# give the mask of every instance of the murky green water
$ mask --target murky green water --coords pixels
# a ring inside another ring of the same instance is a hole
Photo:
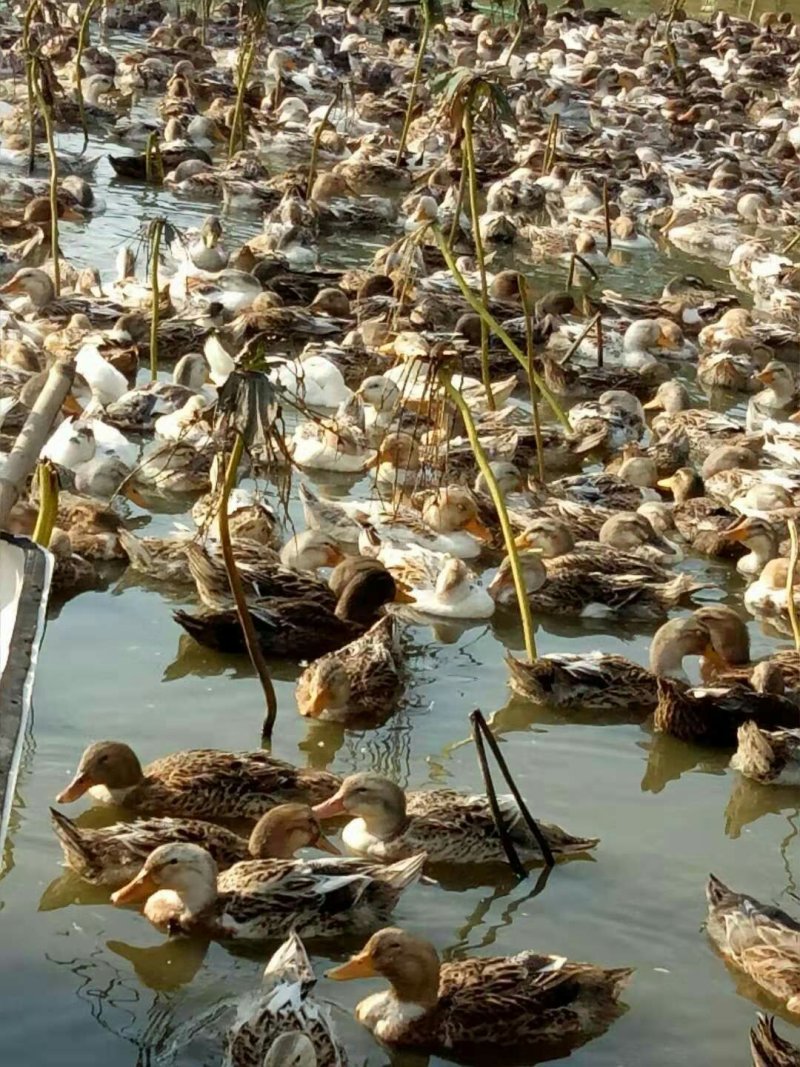
[[[541,894],[532,897],[534,883],[414,888],[399,902],[397,923],[432,939],[446,955],[509,953],[528,947],[609,965],[634,965],[638,971],[625,997],[631,1009],[605,1036],[573,1054],[572,1063],[589,1067],[671,1067],[675,1063],[747,1065],[747,1034],[760,999],[716,958],[703,933],[704,884],[709,871],[764,899],[796,909],[798,795],[745,784],[726,767],[726,757],[652,736],[646,726],[558,716],[508,697],[503,652],[523,644],[512,622],[434,633],[429,627],[409,627],[413,683],[406,706],[381,729],[357,734],[305,723],[294,711],[292,666],[278,672],[279,715],[274,752],[285,759],[339,771],[378,768],[410,787],[445,784],[472,790],[482,786],[472,746],[465,743],[468,712],[476,705],[493,714],[509,764],[535,813],[602,841],[595,860],[560,865]],[[213,1063],[216,1049],[205,1035],[192,1035],[192,1021],[220,1000],[255,988],[263,962],[213,944],[203,959],[192,945],[168,945],[136,913],[110,908],[105,895],[60,873],[60,852],[49,827],[48,808],[89,739],[125,739],[145,761],[176,749],[203,746],[237,749],[257,746],[261,717],[260,691],[246,664],[195,647],[172,620],[171,609],[194,602],[130,575],[112,576],[108,590],[80,596],[55,611],[47,630],[37,681],[34,719],[25,757],[0,884],[3,944],[0,996],[3,1063],[33,1067],[84,1067],[88,1064],[140,1065]],[[64,249],[77,263],[100,263],[109,274],[118,244],[131,239],[138,219],[162,210],[180,224],[196,224],[207,208],[114,180],[104,160],[96,172],[107,210],[84,226],[64,226]],[[649,634],[592,630],[554,621],[536,629],[540,652],[599,648],[646,661]],[[657,294],[666,275],[699,265],[662,250],[606,270],[601,284],[643,296]],[[378,1050],[350,1019],[351,1008],[365,991],[362,983],[334,985],[322,980],[319,994],[336,1005],[335,1020],[354,1053],[353,1062],[415,1064]],[[738,594],[742,583],[725,568],[691,560],[687,565]],[[257,232],[257,218],[242,216],[225,220],[230,243]],[[359,261],[364,252],[352,247],[325,259],[330,264]],[[754,656],[775,646],[753,627]],[[334,958],[314,952],[318,974]],[[164,530],[172,517],[161,515],[151,529]]]

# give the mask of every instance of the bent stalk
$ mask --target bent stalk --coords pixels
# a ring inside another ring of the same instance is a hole
[[[488,292],[484,251],[482,238],[480,232],[480,213],[478,203],[478,182],[474,151],[473,130],[473,101],[471,95],[467,100],[463,122],[463,135],[464,153],[467,170],[467,184],[474,245],[480,278],[481,296],[484,307],[488,307]],[[485,319],[481,317],[481,375],[489,409],[494,412],[496,405],[491,388],[488,353],[489,331]]]

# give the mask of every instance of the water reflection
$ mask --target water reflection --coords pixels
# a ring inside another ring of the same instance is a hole
[[[791,817],[796,817],[800,808],[800,790],[792,787],[770,786],[762,786],[738,774],[732,777],[732,786],[730,796],[724,814],[726,835],[733,839],[739,838],[745,828],[767,815],[778,815],[788,811]]]
[[[651,740],[638,742],[638,746],[647,752],[647,764],[641,783],[642,792],[661,793],[670,782],[678,781],[682,775],[696,770],[704,774],[725,775],[730,758],[730,751],[705,748],[684,742],[665,734],[654,734]]]

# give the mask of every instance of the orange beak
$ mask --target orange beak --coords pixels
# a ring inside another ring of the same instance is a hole
[[[749,520],[744,518],[726,530],[722,531],[720,536],[725,540],[729,541],[740,542],[744,541],[749,536],[750,530]]]
[[[363,978],[376,977],[377,975],[371,955],[364,949],[362,952],[354,956],[346,963],[326,972],[326,977],[338,981],[343,981]]]
[[[492,533],[486,526],[479,521],[477,517],[473,517],[465,524],[464,529],[484,543],[489,543],[492,539]]]
[[[660,488],[672,491],[674,487],[674,481],[672,477],[660,479],[655,484]]]
[[[157,892],[158,888],[150,873],[143,870],[129,883],[111,895],[111,901],[114,905],[119,906],[148,899],[153,893]]]
[[[78,773],[67,787],[57,795],[56,802],[60,804],[70,803],[75,801],[85,794],[94,784],[90,777],[85,773]]]
[[[85,217],[75,209],[69,206],[64,206],[60,218],[65,221],[85,221]]]
[[[518,549],[527,550],[531,548],[526,534],[522,533],[517,536],[514,540],[514,544]]]
[[[312,808],[314,815],[319,819],[323,819],[335,817],[345,813],[346,810],[340,793],[336,793],[334,796]]]
[[[78,416],[82,414],[83,410],[75,397],[70,392],[65,399],[62,405],[62,411],[68,415]]]
[[[308,707],[307,714],[312,717],[318,717],[326,708],[329,694],[326,688],[322,687],[317,690]]]
[[[774,380],[774,372],[764,368],[764,369],[754,374],[753,377],[765,384],[771,384]]]
[[[331,566],[335,566],[345,558],[341,550],[338,546],[330,546],[326,553],[326,565]]]
[[[656,411],[663,410],[663,405],[661,401],[657,398],[653,398],[642,405],[643,410],[647,410]]]
[[[0,293],[24,293],[25,291],[24,287],[16,280],[13,278],[0,287]]]
[[[729,664],[717,651],[710,642],[703,651],[702,656],[708,666],[721,670],[728,668]]]

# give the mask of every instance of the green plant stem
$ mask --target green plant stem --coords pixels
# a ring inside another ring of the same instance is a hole
[[[466,186],[467,173],[462,154],[462,164],[460,172],[458,191],[457,198],[453,220],[451,224],[448,241],[451,247],[454,245],[458,232],[461,213]]]
[[[277,703],[274,690],[247,604],[246,598],[232,549],[228,515],[228,500],[237,478],[238,467],[244,451],[244,440],[238,432],[227,464],[219,503],[218,522],[222,552],[229,583],[250,660],[262,686],[266,705],[266,714],[262,729],[262,740],[271,740],[277,713]]]
[[[409,131],[412,120],[421,74],[430,34],[430,22],[425,5],[422,5],[423,13],[423,20],[418,45],[418,49],[406,111],[395,161],[395,165],[399,166],[403,160]]]
[[[463,139],[464,151],[467,168],[467,183],[474,245],[480,278],[481,296],[484,307],[488,308],[488,291],[484,250],[480,229],[480,213],[478,203],[478,182],[474,151],[473,130],[473,101],[470,93],[465,107],[463,123]],[[481,374],[489,411],[497,410],[491,387],[489,363],[489,331],[485,319],[481,318]]]
[[[498,514],[506,550],[512,570],[522,623],[526,652],[532,662],[537,656],[531,610],[515,540],[505,503],[486,454],[480,442],[477,430],[469,408],[460,392],[455,389],[447,372],[440,371],[439,379],[449,399],[454,403],[463,419],[472,450],[479,468],[485,479],[493,502]]]
[[[32,62],[33,86],[38,109],[41,113],[45,128],[45,132],[50,168],[49,197],[51,218],[50,223],[51,248],[53,260],[53,284],[56,297],[60,295],[59,231],[58,224],[58,161],[55,147],[52,117],[49,107],[44,98],[38,78],[39,73]]]
[[[35,542],[45,548],[49,546],[58,511],[58,478],[54,467],[48,460],[38,462],[37,475],[39,491],[39,510],[32,538]]]
[[[158,270],[161,240],[164,222],[160,218],[153,221],[150,269],[151,292],[150,367],[151,381],[157,381],[158,365],[158,331],[160,306],[159,301]]]
[[[29,131],[29,147],[28,170],[29,174],[33,174],[35,155],[35,128],[36,120],[34,103],[35,99],[34,82],[34,60],[30,50],[30,29],[33,16],[39,6],[39,0],[30,0],[23,21],[21,38],[22,48],[25,64],[28,111],[30,120]]]
[[[98,0],[89,0],[81,21],[75,59],[76,68],[75,79],[75,86],[78,104],[81,126],[83,134],[83,143],[80,155],[86,151],[89,137],[82,86],[82,57],[86,46],[90,19]]]
[[[517,360],[523,368],[527,371],[527,361],[525,355],[499,323],[494,318],[485,306],[475,297],[457,266],[451,251],[442,233],[437,227],[432,227],[434,237],[451,273],[456,281],[462,294],[472,308],[486,323],[489,329],[500,339],[507,349]],[[535,371],[533,377],[537,387],[555,416],[567,432],[571,432],[571,426],[568,417],[546,384]]]
[[[317,165],[320,144],[322,135],[327,125],[331,113],[339,98],[339,90],[338,86],[315,132],[313,137],[308,179],[306,189],[306,200],[310,199],[314,183],[316,179]]]

